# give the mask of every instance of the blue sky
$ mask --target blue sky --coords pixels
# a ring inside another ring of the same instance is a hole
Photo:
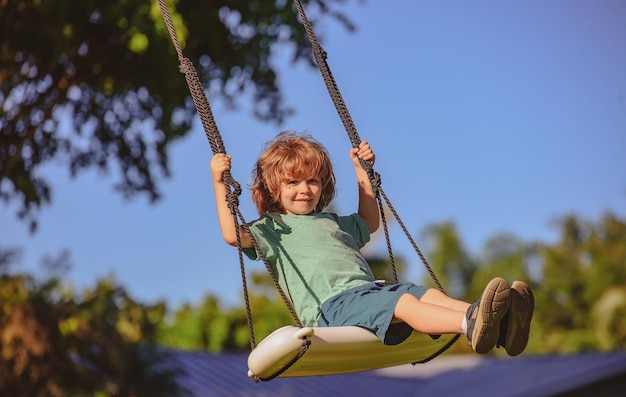
[[[351,35],[331,21],[316,29],[329,55],[329,63],[362,139],[369,140],[378,157],[375,168],[383,177],[383,189],[422,249],[421,233],[428,224],[454,221],[467,248],[478,256],[486,240],[498,233],[511,233],[522,240],[552,242],[557,238],[556,218],[571,213],[596,221],[607,210],[626,217],[626,3],[620,0],[482,1],[400,1],[349,1],[345,10],[359,28]],[[0,206],[0,240],[2,247],[19,246],[25,249],[18,269],[40,271],[38,264],[45,255],[55,256],[68,248],[73,266],[65,277],[78,291],[110,273],[137,299],[147,303],[164,298],[172,307],[187,301],[196,303],[206,294],[218,295],[226,305],[240,304],[241,288],[237,251],[222,241],[217,222],[209,168],[212,151],[199,124],[191,135],[171,148],[172,179],[162,182],[164,200],[151,207],[144,198],[126,201],[112,191],[113,180],[89,171],[73,181],[59,164],[41,170],[53,182],[53,204],[41,213],[39,231],[32,237],[15,217],[15,206]],[[339,194],[333,205],[342,214],[356,210],[356,190],[348,152],[350,144],[317,70],[288,63],[284,50],[275,60],[281,67],[280,85],[296,114],[279,127],[252,119],[247,101],[241,101],[239,110],[228,110],[219,100],[211,103],[228,153],[233,156],[233,175],[245,188],[250,180],[250,171],[264,144],[283,128],[309,132],[328,147],[336,168]],[[408,280],[422,275],[422,265],[397,227],[391,229],[395,252],[409,260]],[[239,206],[248,221],[257,216],[245,189]],[[384,251],[384,244],[375,238],[369,249]],[[262,269],[261,264],[247,262],[248,269]],[[171,78],[184,78],[175,69]]]

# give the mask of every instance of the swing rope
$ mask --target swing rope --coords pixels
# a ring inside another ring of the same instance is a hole
[[[214,154],[221,153],[226,154],[226,150],[216,123],[209,103],[192,62],[184,56],[165,0],[158,0],[161,12],[178,56],[180,70],[185,76],[193,101],[201,120],[207,138]],[[249,331],[251,349],[255,350],[256,344],[252,322],[252,318],[242,246],[241,247],[240,225],[247,231],[247,223],[239,209],[239,197],[241,193],[241,186],[232,176],[231,171],[225,171],[223,177],[224,182],[227,187],[227,195],[226,199],[230,210],[233,215],[233,221],[235,225],[243,290],[247,316],[247,323]],[[280,285],[266,258],[260,249],[252,234],[250,234],[254,248],[259,256],[263,261],[274,283],[296,324],[302,329],[303,325],[299,319],[291,302]],[[308,346],[303,345],[302,355]]]
[[[209,103],[192,62],[184,56],[165,0],[158,0],[161,12],[178,57],[180,72],[184,74],[187,84],[213,153],[227,153]],[[358,148],[361,140],[326,60],[327,54],[320,45],[307,18],[299,0],[293,0],[303,24],[312,47],[313,54],[329,93],[353,147]],[[445,292],[441,284],[390,201],[382,189],[380,175],[374,171],[372,165],[368,162],[360,160],[362,167],[367,173],[377,200],[382,221],[394,280],[397,284],[398,279],[382,198],[404,232],[440,291]],[[229,170],[222,175],[228,192],[226,198],[235,225],[242,282],[250,340],[251,350],[255,349],[256,345],[252,323],[252,317],[240,232],[240,226],[249,234],[248,225],[239,209],[240,184],[233,178]],[[299,328],[304,327],[295,311],[292,303],[280,285],[268,262],[252,234],[250,234],[253,246],[257,254],[264,264],[292,317]],[[305,353],[311,343],[305,337],[299,355],[281,370],[270,378],[260,380],[271,380],[285,371]]]
[[[340,91],[327,62],[327,53],[321,46],[318,41],[310,23],[299,0],[293,0],[312,47],[312,52],[319,70],[322,76],[330,96],[352,144],[353,148],[358,148],[361,141],[355,126]],[[381,187],[381,180],[379,174],[374,171],[372,165],[368,162],[361,160],[361,165],[367,172],[378,203],[385,234],[388,252],[393,272],[394,282],[398,283],[397,273],[386,220],[380,197],[382,197],[421,260],[439,290],[445,293],[444,289],[425,257],[417,245],[395,209]]]

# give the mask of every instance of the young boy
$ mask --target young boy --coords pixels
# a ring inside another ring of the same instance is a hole
[[[354,165],[359,195],[358,212],[347,216],[322,211],[335,197],[335,179],[332,164],[325,148],[311,137],[283,131],[270,143],[257,161],[253,177],[252,196],[260,217],[248,225],[250,235],[243,226],[239,232],[243,251],[252,259],[260,259],[251,242],[253,237],[289,298],[304,326],[358,326],[370,330],[384,343],[390,345],[401,343],[415,330],[430,334],[464,333],[476,353],[487,353],[497,345],[504,346],[509,355],[518,355],[526,348],[534,306],[533,293],[525,282],[516,281],[510,286],[505,279],[496,277],[487,284],[479,300],[472,304],[448,297],[439,290],[409,283],[387,285],[376,281],[360,250],[369,240],[370,234],[378,229],[380,216],[370,181],[358,159],[374,163],[375,156],[366,140],[349,152]],[[231,169],[231,156],[218,153],[212,158],[211,165],[219,224],[224,239],[229,245],[237,246],[237,232],[225,198],[227,190],[222,178],[225,171]]]

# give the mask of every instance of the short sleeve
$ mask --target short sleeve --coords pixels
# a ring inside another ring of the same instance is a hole
[[[268,216],[262,216],[262,217],[248,224],[248,228],[250,232],[266,259],[271,259],[275,253],[275,246],[278,245],[279,238],[275,230],[275,224],[272,218]],[[253,247],[243,249],[244,254],[251,260],[261,260],[261,257]]]
[[[362,217],[356,213],[346,216],[338,216],[336,220],[341,229],[353,236],[359,248],[361,248],[370,241],[370,234],[364,221]]]
[[[250,259],[255,261],[260,259],[259,255],[254,247],[249,247],[251,248],[243,248],[243,253]],[[259,227],[254,225],[259,221],[257,220],[248,224],[248,227],[250,232],[254,238],[258,245],[258,237],[259,233],[255,230]]]

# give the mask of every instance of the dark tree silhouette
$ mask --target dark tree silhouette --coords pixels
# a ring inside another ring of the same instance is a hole
[[[39,172],[40,167],[53,161],[67,164],[72,176],[86,169],[96,168],[105,173],[112,167],[121,175],[115,186],[125,197],[146,194],[152,202],[159,199],[158,179],[168,176],[168,148],[170,143],[188,132],[196,114],[183,76],[177,73],[178,63],[156,0],[107,1],[103,0],[48,0],[34,1],[6,0],[0,3],[0,199],[6,203],[19,203],[18,216],[31,223],[31,230],[35,229],[37,211],[51,200],[51,185]],[[254,101],[253,112],[260,120],[279,122],[291,111],[284,103],[276,82],[276,70],[271,61],[273,45],[293,45],[294,61],[310,58],[307,39],[290,1],[252,1],[198,0],[169,2],[185,54],[196,66],[199,75],[211,98],[221,98],[232,104],[242,92],[250,93]],[[311,0],[306,3],[312,23],[328,17],[342,22],[349,29],[353,29],[345,17],[333,9],[343,0]]]

